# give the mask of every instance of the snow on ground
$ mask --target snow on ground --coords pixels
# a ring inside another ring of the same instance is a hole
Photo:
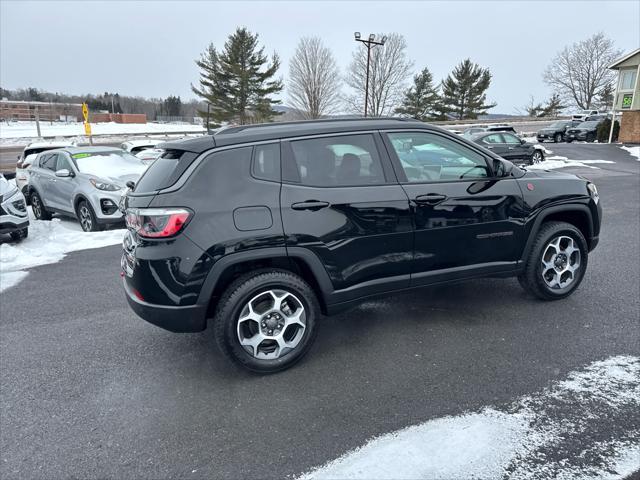
[[[600,479],[621,479],[640,469],[640,431],[637,424],[630,420],[640,406],[640,358],[629,356],[617,356],[590,364],[583,370],[570,373],[566,379],[534,395],[525,397],[504,408],[487,408],[479,412],[433,420],[376,438],[365,445],[301,477],[306,480],[317,479],[444,479],[459,478],[490,479],[504,478],[519,479],[558,478],[567,480]]]
[[[631,155],[636,157],[636,159],[640,161],[640,146],[633,146],[629,147],[625,146],[620,147],[624,150],[625,150],[631,154]]]
[[[158,123],[136,124],[122,124],[110,122],[112,123],[100,123],[92,124],[92,135],[124,135],[147,134],[169,134],[177,132],[204,133],[206,129],[201,125],[195,125],[184,123]],[[17,139],[30,140],[38,138],[35,122],[11,122],[9,123],[0,123],[0,138],[3,145],[17,143]],[[84,136],[84,127],[82,123],[65,123],[55,122],[51,124],[47,122],[40,122],[42,137],[63,137]]]
[[[571,160],[566,157],[560,156],[547,156],[542,162],[535,164],[526,166],[526,169],[531,170],[547,170],[570,167],[579,167],[597,169],[593,164],[612,164],[616,162],[608,160]]]
[[[29,237],[19,243],[4,243],[0,245],[0,292],[14,286],[26,277],[28,273],[26,269],[42,265],[59,262],[67,253],[75,251],[103,247],[121,243],[124,235],[124,229],[111,230],[102,232],[83,232],[76,220],[55,217],[50,221],[42,221],[34,219],[30,211]]]

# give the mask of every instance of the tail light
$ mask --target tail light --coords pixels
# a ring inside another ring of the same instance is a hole
[[[141,237],[150,238],[167,238],[177,235],[184,227],[192,215],[190,211],[182,208],[149,208],[147,209],[127,209],[125,218],[127,226],[137,232]]]

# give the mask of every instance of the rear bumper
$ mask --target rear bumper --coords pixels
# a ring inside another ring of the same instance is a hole
[[[169,306],[152,304],[148,303],[137,297],[127,283],[126,277],[123,281],[126,297],[128,302],[133,311],[140,317],[150,323],[169,331],[179,333],[203,331],[206,327],[206,317],[207,305]]]

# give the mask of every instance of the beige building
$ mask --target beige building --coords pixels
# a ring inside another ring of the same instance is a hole
[[[640,143],[640,48],[627,54],[609,66],[610,69],[618,71],[618,77],[616,85],[616,92],[614,102],[614,108],[616,115],[621,114],[619,141],[626,143]]]

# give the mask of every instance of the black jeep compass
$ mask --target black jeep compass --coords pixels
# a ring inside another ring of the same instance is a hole
[[[151,166],[123,201],[128,228],[122,261],[125,294],[133,310],[145,320],[174,332],[195,332],[211,327],[223,353],[246,368],[260,372],[274,372],[291,366],[307,352],[315,338],[320,315],[338,312],[369,296],[484,276],[517,276],[524,288],[543,300],[558,300],[571,294],[579,285],[587,268],[588,253],[597,246],[602,211],[595,185],[572,174],[522,170],[481,146],[442,129],[411,120],[391,119],[363,119],[280,123],[232,127],[214,135],[164,144],[165,154]]]

